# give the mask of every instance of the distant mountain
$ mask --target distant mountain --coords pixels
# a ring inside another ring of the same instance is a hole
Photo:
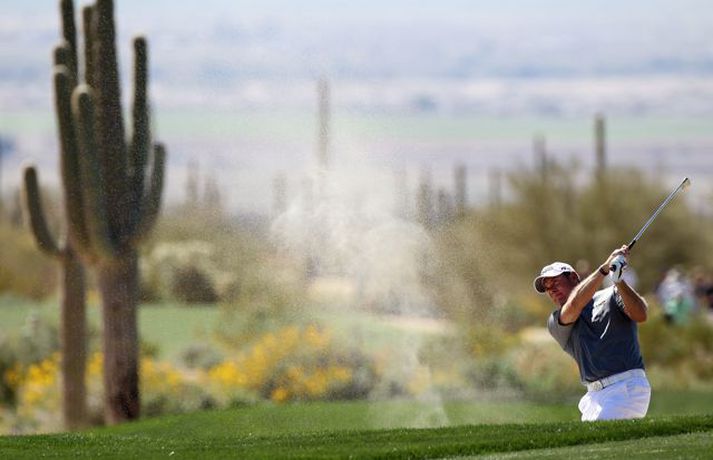
[[[690,110],[699,111],[694,100],[707,101],[709,91],[704,83],[690,88],[689,80],[701,81],[713,76],[713,47],[709,46],[713,20],[713,2],[702,0],[579,0],[517,0],[483,1],[449,0],[418,2],[403,0],[350,2],[319,0],[296,2],[285,0],[206,0],[199,2],[116,0],[121,60],[127,66],[130,59],[129,36],[144,32],[150,39],[152,82],[163,105],[222,104],[225,100],[244,108],[279,103],[270,92],[277,86],[287,90],[281,95],[286,106],[312,104],[312,92],[301,93],[320,75],[349,84],[353,94],[342,99],[351,108],[364,108],[373,101],[375,110],[393,109],[440,110],[448,108],[477,109],[488,102],[479,97],[463,98],[470,85],[495,81],[512,88],[522,82],[522,90],[511,91],[499,104],[554,113],[569,111],[549,92],[533,96],[538,100],[521,102],[522,91],[529,100],[538,81],[546,87],[569,81],[609,80],[622,81],[665,81],[664,93],[682,92]],[[0,41],[11,46],[0,46],[0,107],[48,106],[50,51],[58,36],[57,0],[0,0]],[[633,110],[645,110],[660,103],[660,95],[651,94],[655,101],[635,101]],[[391,97],[383,98],[383,88],[397,89]],[[562,96],[580,98],[575,91],[570,94],[563,88]],[[700,98],[690,94],[701,88]]]

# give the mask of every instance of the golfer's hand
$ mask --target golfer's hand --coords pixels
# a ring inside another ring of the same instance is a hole
[[[614,250],[610,255],[605,262],[600,268],[600,269],[606,273],[608,273],[615,259],[620,255],[626,258],[629,254],[629,250],[627,245],[622,245],[621,248]]]

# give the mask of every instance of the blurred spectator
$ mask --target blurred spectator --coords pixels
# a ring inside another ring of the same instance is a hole
[[[692,278],[694,293],[699,307],[709,312],[713,312],[713,277],[701,267],[696,267],[693,271]]]
[[[710,314],[713,314],[713,284],[710,284],[707,288],[705,294],[705,302],[706,302],[705,306]]]
[[[659,285],[656,291],[657,298],[663,309],[666,321],[673,324],[682,324],[686,322],[691,314],[696,308],[693,286],[684,274],[678,268],[671,268],[666,273],[665,277]]]

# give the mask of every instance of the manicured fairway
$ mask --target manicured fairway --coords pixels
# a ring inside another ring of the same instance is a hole
[[[601,459],[624,458],[628,460],[642,459],[649,460],[657,458],[704,459],[713,457],[713,433],[709,431],[686,434],[647,438],[643,440],[616,441],[550,449],[540,449],[482,456],[466,457],[473,458],[494,460],[519,459],[561,459],[584,458],[591,460]]]
[[[607,458],[614,449],[635,458],[641,452],[658,452],[657,458],[675,453],[686,458],[701,458],[710,450],[713,433],[713,415],[666,417],[656,416],[636,421],[589,423],[578,422],[571,407],[538,405],[525,403],[469,402],[439,404],[409,401],[367,402],[362,401],[281,405],[270,404],[149,419],[123,425],[70,434],[0,437],[0,458],[75,458],[286,458],[442,458],[490,454],[561,458]]]
[[[523,452],[546,448],[538,453],[559,457],[592,458],[589,453],[606,457],[615,442],[623,442],[624,450],[614,456],[620,459],[622,453],[656,452],[656,457],[664,458],[679,454],[675,449],[685,444],[687,458],[695,458],[707,452],[713,435],[713,416],[693,416],[627,421],[591,423],[570,422],[566,423],[490,425],[469,425],[449,428],[346,431],[260,435],[251,433],[231,432],[230,426],[224,425],[222,430],[207,430],[189,422],[185,425],[175,420],[160,430],[150,429],[163,425],[160,420],[155,420],[85,433],[0,438],[0,450],[5,458],[187,458],[444,458],[494,453]],[[571,450],[558,450],[570,446],[579,446]],[[219,421],[222,413],[212,413]],[[687,434],[693,435],[686,438],[675,437]]]

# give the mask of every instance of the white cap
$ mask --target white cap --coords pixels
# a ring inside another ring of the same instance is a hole
[[[539,276],[534,280],[533,285],[536,291],[540,293],[544,293],[545,291],[543,281],[545,278],[549,278],[556,277],[564,273],[572,272],[576,274],[576,272],[572,266],[566,263],[560,262],[555,262],[542,268]]]

